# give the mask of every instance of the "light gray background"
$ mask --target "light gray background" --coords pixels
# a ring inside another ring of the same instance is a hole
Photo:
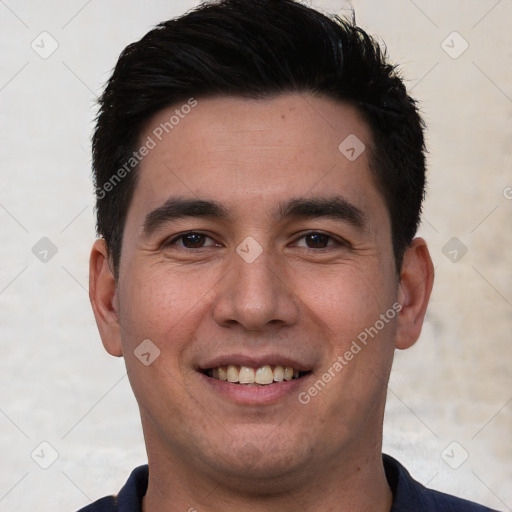
[[[94,238],[93,201],[90,164],[90,139],[96,99],[121,50],[160,21],[184,12],[196,2],[167,0],[135,1],[107,0],[39,1],[0,0],[0,218],[1,240],[0,291],[0,509],[15,511],[43,510],[72,511],[103,495],[117,492],[133,467],[146,461],[137,407],[131,393],[122,362],[103,352],[87,297],[88,255]],[[415,347],[397,355],[392,374],[385,423],[384,450],[400,459],[418,480],[432,487],[478,501],[501,510],[512,510],[512,376],[511,367],[512,345],[512,170],[512,0],[388,0],[353,0],[359,24],[386,42],[393,61],[399,63],[411,91],[420,101],[429,129],[429,192],[421,233],[429,242],[437,273],[435,287],[422,337]],[[38,259],[31,248],[43,237],[48,237],[59,251],[45,263]],[[313,4],[329,11],[347,9],[349,2],[318,1]],[[46,60],[36,53],[51,50],[51,40],[41,32],[47,31],[59,46]],[[53,454],[48,442],[59,455],[47,470],[39,466],[51,463]],[[455,236],[459,244],[442,249]]]

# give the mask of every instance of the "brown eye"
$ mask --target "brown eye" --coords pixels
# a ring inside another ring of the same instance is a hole
[[[296,244],[299,247],[304,247],[314,249],[321,249],[325,248],[334,244],[333,238],[329,235],[317,232],[314,232],[303,235]]]
[[[329,245],[330,236],[319,233],[311,233],[313,234],[306,235],[305,238],[307,246],[311,248],[323,248]]]
[[[198,248],[203,246],[206,238],[208,238],[206,236],[201,234],[195,233],[191,233],[181,237],[182,239],[183,246],[189,248]]]
[[[197,232],[188,232],[175,237],[166,244],[166,246],[177,246],[182,248],[193,249],[198,249],[214,245],[216,245],[215,241],[210,237],[204,234]]]

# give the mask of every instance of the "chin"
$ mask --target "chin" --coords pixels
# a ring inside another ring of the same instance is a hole
[[[275,434],[278,429],[274,425],[274,437],[269,434],[234,439],[213,451],[212,455],[215,461],[212,467],[220,475],[224,475],[223,480],[228,479],[241,490],[267,494],[272,494],[273,491],[282,492],[287,480],[295,480],[298,472],[303,472],[308,465],[308,459],[313,451],[304,441],[304,435],[301,442],[299,435],[294,439],[289,434],[285,437]]]

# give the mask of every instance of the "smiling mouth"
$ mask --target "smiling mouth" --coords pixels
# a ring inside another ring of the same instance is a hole
[[[285,381],[289,381],[300,378],[309,372],[300,371],[288,366],[274,365],[276,366],[266,365],[255,368],[245,366],[231,365],[226,365],[208,369],[203,371],[204,374],[211,378],[235,384],[251,386],[264,386]]]

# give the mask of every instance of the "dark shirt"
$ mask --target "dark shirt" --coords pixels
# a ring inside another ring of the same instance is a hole
[[[408,472],[398,461],[387,455],[382,455],[387,479],[393,493],[393,505],[390,512],[497,512],[487,507],[433,490],[428,489],[412,478]],[[117,496],[111,496],[103,498],[77,512],[142,512],[142,500],[147,490],[149,470],[146,464],[133,470],[128,480]]]

